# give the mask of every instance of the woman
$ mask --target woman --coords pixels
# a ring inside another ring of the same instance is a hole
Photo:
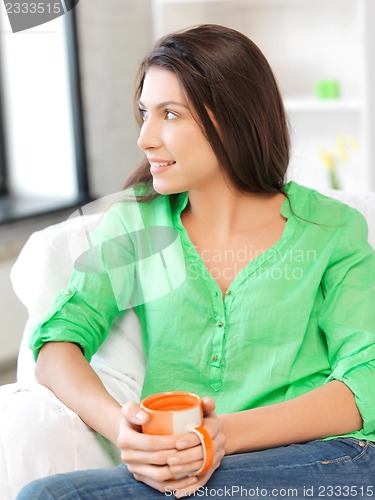
[[[148,158],[127,184],[136,191],[138,216],[130,220],[128,204],[121,201],[112,207],[98,232],[105,266],[98,272],[74,271],[68,292],[63,291],[54,308],[35,333],[30,343],[37,360],[36,376],[94,429],[120,447],[125,467],[59,475],[32,483],[21,492],[19,499],[70,498],[160,498],[165,495],[185,496],[198,491],[200,496],[249,496],[253,498],[296,496],[371,496],[375,463],[375,318],[374,313],[375,253],[368,243],[366,222],[357,211],[295,183],[284,184],[289,158],[289,137],[282,101],[269,65],[257,47],[246,36],[222,26],[204,25],[162,38],[142,63],[137,94],[141,127],[138,144]],[[204,396],[205,424],[213,440],[216,455],[211,469],[202,476],[177,478],[200,467],[203,457],[202,448],[193,432],[182,436],[146,436],[139,429],[148,417],[134,401],[122,407],[109,395],[87,363],[106,335],[113,319],[131,300],[141,321],[147,362],[143,396],[161,391],[188,390]],[[142,259],[133,237],[138,227],[166,226],[176,231],[182,249],[186,275],[173,286],[174,265],[168,266],[170,293],[147,294],[147,284],[163,276],[151,267],[144,283],[136,266],[123,266],[126,270],[114,274],[103,240],[127,233],[132,242],[128,248],[111,249],[112,255],[133,254],[128,263]]]

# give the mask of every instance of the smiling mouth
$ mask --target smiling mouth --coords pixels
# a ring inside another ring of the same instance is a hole
[[[168,162],[153,162],[151,161],[150,163],[151,167],[160,168],[170,166],[176,163],[174,161]]]
[[[156,174],[161,173],[167,170],[171,167],[177,162],[173,161],[171,162],[150,162],[150,170],[151,174]]]

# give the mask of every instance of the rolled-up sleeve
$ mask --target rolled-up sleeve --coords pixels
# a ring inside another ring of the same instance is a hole
[[[336,379],[344,382],[352,391],[363,420],[363,432],[367,434],[375,431],[375,251],[367,241],[368,228],[364,217],[352,208],[348,213],[347,219],[343,221],[338,233],[338,238],[328,266],[322,281],[324,301],[319,317],[319,325],[325,334],[331,368],[331,373],[326,382]]]
[[[116,316],[126,310],[131,298],[134,282],[134,250],[123,221],[116,210],[110,210],[107,215],[91,235],[91,245],[76,259],[73,270],[68,286],[58,294],[50,311],[38,326],[30,338],[29,345],[36,360],[42,346],[47,342],[70,342],[79,344],[88,362],[105,339]],[[121,281],[121,289],[117,285]]]

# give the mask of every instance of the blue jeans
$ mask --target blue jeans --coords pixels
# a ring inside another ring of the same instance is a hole
[[[303,498],[308,499],[341,498],[350,499],[375,497],[375,443],[348,438],[339,438],[327,441],[313,441],[303,444],[296,444],[262,451],[226,456],[207,484],[193,495],[202,498],[249,498],[253,499],[266,498]],[[169,497],[173,498],[173,492],[161,493],[135,480],[123,464],[114,468],[74,472],[52,476],[32,482],[23,489],[16,500],[90,500],[159,499]]]

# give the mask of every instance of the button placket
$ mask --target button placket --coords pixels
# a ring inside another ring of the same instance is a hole
[[[225,336],[225,322],[220,319],[216,321],[216,326],[214,330],[211,348],[210,367],[210,387],[215,391],[220,391],[222,384],[223,356]]]
[[[227,321],[227,315],[233,301],[233,291],[229,289],[225,291],[224,298],[222,292],[217,291],[212,295],[213,307],[213,318],[215,322],[213,326],[211,349],[208,361],[210,369],[210,387],[215,391],[219,391],[222,386],[223,373],[225,365],[225,348]]]

